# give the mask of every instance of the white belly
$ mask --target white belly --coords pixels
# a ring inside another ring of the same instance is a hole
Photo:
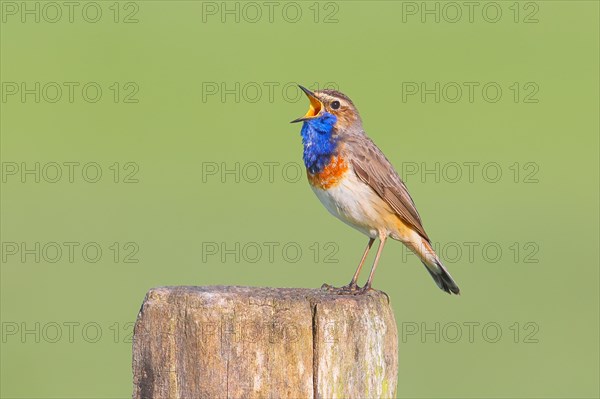
[[[315,186],[311,186],[316,195],[330,213],[349,225],[360,231],[371,238],[377,238],[381,234],[388,235],[396,230],[396,226],[388,225],[389,217],[391,210],[387,204],[367,185],[358,179],[356,175],[352,170],[348,170],[342,180],[335,186],[325,190]]]

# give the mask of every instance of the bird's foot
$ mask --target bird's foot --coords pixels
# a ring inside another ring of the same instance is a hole
[[[360,288],[356,283],[352,282],[340,288],[341,293],[346,294],[356,294],[360,289]]]
[[[362,295],[367,293],[372,290],[371,285],[369,284],[364,285],[366,286],[361,287],[357,287],[357,291],[356,294],[358,295]]]
[[[377,292],[382,294],[385,295],[388,304],[390,303],[390,299],[388,294],[385,292],[373,289],[370,285],[366,285],[363,287],[359,288],[355,295],[361,295],[366,294],[371,291],[377,291]]]
[[[375,290],[369,285],[366,285],[360,288],[356,283],[352,283],[352,282],[347,285],[339,287],[332,286],[328,284],[322,284],[321,289],[329,292],[333,294],[342,295],[363,295]],[[387,298],[387,302],[390,303],[390,300],[388,294],[382,291],[377,291],[384,294]]]
[[[356,283],[351,282],[347,285],[340,287],[335,287],[328,284],[323,284],[321,288],[323,290],[340,295],[351,294],[358,294],[361,289]]]
[[[321,286],[321,290],[328,291],[328,292],[332,292],[338,289],[340,288],[338,288],[333,286],[326,283],[325,283]]]

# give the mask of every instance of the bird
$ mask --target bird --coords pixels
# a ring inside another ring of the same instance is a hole
[[[303,147],[303,160],[310,186],[320,201],[331,214],[368,237],[368,242],[357,268],[349,284],[342,287],[334,287],[324,283],[323,288],[341,293],[363,294],[372,289],[373,277],[387,239],[391,238],[401,242],[417,255],[439,288],[449,294],[460,294],[459,288],[432,247],[432,243],[425,230],[420,216],[406,186],[388,159],[364,131],[361,117],[355,105],[349,97],[337,90],[327,89],[312,91],[300,85],[299,86],[309,99],[309,110],[305,115],[290,122],[302,122],[301,134]],[[380,241],[366,284],[361,288],[357,282],[368,254],[376,239]]]

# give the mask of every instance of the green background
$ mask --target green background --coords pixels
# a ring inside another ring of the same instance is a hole
[[[405,176],[430,237],[441,245],[461,247],[464,253],[446,264],[462,289],[462,296],[451,297],[438,290],[419,262],[394,241],[387,244],[374,285],[390,294],[400,334],[417,325],[419,334],[401,337],[398,397],[425,398],[597,398],[599,394],[598,150],[599,68],[598,1],[544,1],[516,4],[522,12],[514,23],[514,2],[498,2],[504,14],[498,23],[487,22],[477,7],[472,23],[465,14],[457,23],[403,14],[404,3],[391,1],[354,1],[316,4],[321,11],[315,24],[314,2],[299,2],[303,15],[297,23],[285,21],[278,6],[270,23],[265,13],[259,21],[207,15],[204,22],[202,1],[139,1],[135,23],[123,23],[123,15],[135,9],[120,5],[119,23],[113,22],[112,2],[98,2],[104,14],[98,23],[87,23],[76,9],[74,21],[36,22],[5,14],[1,29],[1,79],[2,83],[97,82],[104,90],[98,103],[85,102],[77,89],[72,104],[64,95],[57,103],[10,95],[1,104],[1,154],[4,172],[10,163],[97,162],[104,173],[99,183],[88,183],[77,173],[72,184],[64,177],[57,183],[7,176],[2,185],[2,243],[98,242],[104,254],[98,263],[86,262],[77,250],[72,264],[65,255],[55,263],[7,254],[1,266],[1,397],[6,398],[126,398],[132,394],[130,328],[148,288],[164,285],[240,285],[318,287],[324,282],[341,285],[350,279],[367,239],[328,215],[304,179],[282,178],[282,164],[301,164],[300,126],[287,123],[306,112],[307,103],[292,86],[286,96],[281,88],[295,82],[315,88],[331,81],[356,102],[366,130],[399,170],[408,165],[499,164],[503,177],[496,183],[486,181],[479,166],[471,182],[464,172],[461,179]],[[477,89],[472,103],[465,92],[458,102],[412,96],[403,101],[403,82],[441,82],[497,82],[504,90],[498,102],[487,102]],[[258,260],[202,255],[204,243],[280,243],[272,262],[264,251]],[[214,162],[229,167],[278,162],[272,182],[265,167],[256,183],[248,168],[236,183],[234,175],[202,176]],[[255,82],[264,89],[259,99],[250,90],[236,102],[235,95],[203,97],[203,82],[236,86]],[[138,84],[137,103],[115,102],[109,87],[113,82]],[[137,183],[114,183],[110,164],[135,162]],[[138,263],[123,263],[124,250],[115,263],[110,244],[136,242]],[[513,101],[512,83],[537,85],[536,102]],[[103,333],[96,343],[85,341],[81,329],[88,323],[98,323]],[[303,252],[297,263],[285,259],[280,249],[287,243],[297,243]],[[37,322],[41,336],[6,333],[9,327],[34,329]],[[63,326],[59,342],[51,343],[53,322]],[[481,253],[485,245],[503,249],[500,257]],[[502,335],[495,343],[495,329],[481,332],[486,323],[500,327]],[[63,323],[78,323],[71,343]],[[534,11],[538,23],[524,23],[525,15]],[[451,342],[457,325],[462,327],[459,342]],[[469,341],[467,323],[479,323]],[[437,328],[441,339],[419,332]],[[333,11],[338,22],[324,23],[325,16]],[[271,99],[264,82],[277,84]],[[337,264],[325,261],[332,247]],[[465,244],[477,245],[471,260]],[[514,163],[521,172],[515,182]]]

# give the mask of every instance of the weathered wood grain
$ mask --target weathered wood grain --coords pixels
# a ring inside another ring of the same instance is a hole
[[[398,364],[396,323],[386,295],[375,290],[364,295],[338,295],[319,290],[305,289],[210,286],[206,287],[163,287],[151,289],[146,296],[134,329],[133,358],[134,398],[395,398]]]

